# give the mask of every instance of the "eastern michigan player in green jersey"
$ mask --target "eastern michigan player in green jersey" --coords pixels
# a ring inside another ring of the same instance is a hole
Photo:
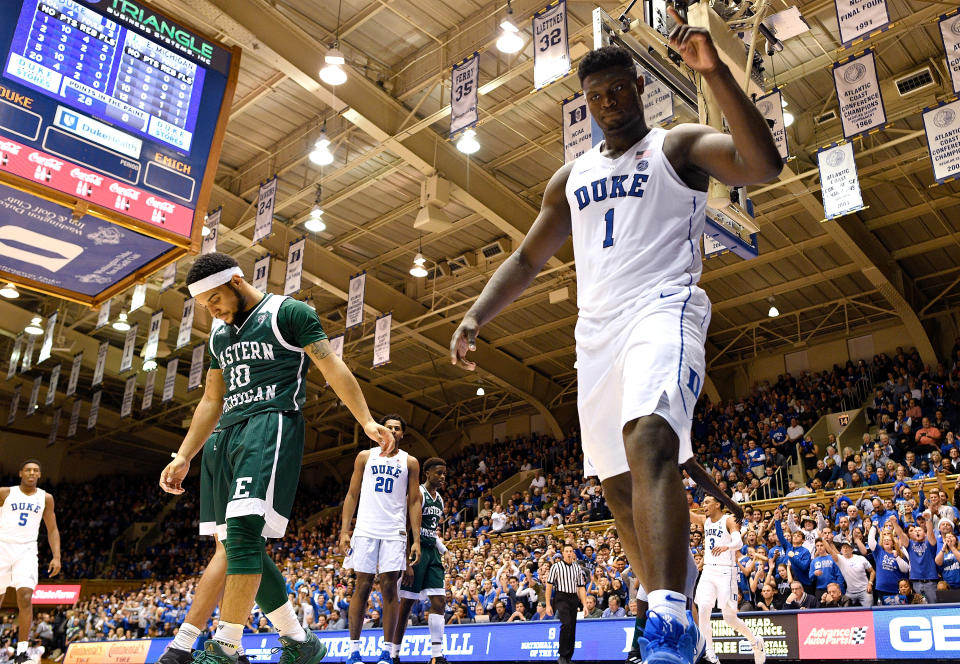
[[[203,445],[200,500],[200,534],[216,534],[223,543],[226,559],[226,577],[218,629],[193,660],[207,664],[235,664],[245,623],[255,600],[280,633],[281,661],[291,664],[317,664],[327,652],[315,635],[302,629],[286,594],[285,581],[265,550],[265,538],[283,537],[298,484],[304,441],[303,408],[309,357],[373,440],[390,450],[395,442],[391,433],[372,419],[356,379],[332,350],[315,312],[307,304],[285,297],[261,293],[243,280],[243,274],[233,257],[215,252],[197,257],[186,278],[190,294],[222,324],[210,332],[210,363],[203,396],[195,411],[191,425],[174,460],[162,471],[161,486],[171,493],[180,493],[191,460]]]
[[[426,480],[420,487],[422,498],[422,511],[420,536],[421,552],[419,562],[409,567],[403,577],[399,593],[401,603],[392,652],[394,664],[399,664],[399,653],[408,619],[413,605],[416,601],[429,597],[430,603],[428,622],[431,641],[431,664],[447,664],[447,660],[443,657],[445,596],[443,557],[449,554],[439,535],[443,513],[443,500],[439,492],[445,487],[446,467],[444,460],[432,456],[423,463],[423,472]]]

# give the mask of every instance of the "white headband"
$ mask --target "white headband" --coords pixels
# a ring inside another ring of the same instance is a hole
[[[243,278],[243,273],[240,268],[235,266],[210,275],[187,286],[190,293],[191,297],[195,297],[199,294],[207,291],[229,282],[235,274]]]

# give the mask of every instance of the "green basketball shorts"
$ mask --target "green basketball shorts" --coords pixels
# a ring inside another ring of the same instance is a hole
[[[401,584],[399,597],[409,599],[424,599],[428,596],[435,595],[445,595],[445,573],[441,555],[436,546],[424,538],[421,542],[421,557],[419,561],[414,567],[414,576],[411,584]]]
[[[233,425],[214,432],[204,444],[201,469],[200,506],[200,535],[215,535],[221,540],[226,539],[227,519],[250,515],[264,516],[265,523],[262,534],[266,539],[283,537],[291,513],[300,474],[304,441],[304,421],[301,413],[272,411],[257,414]]]

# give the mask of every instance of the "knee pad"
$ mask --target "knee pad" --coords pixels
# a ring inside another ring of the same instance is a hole
[[[263,571],[263,562],[262,555],[265,543],[262,534],[264,523],[264,517],[255,515],[248,515],[227,519],[227,537],[224,543],[227,561],[227,574],[260,575]]]

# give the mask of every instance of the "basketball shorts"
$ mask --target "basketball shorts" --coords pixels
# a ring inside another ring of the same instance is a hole
[[[226,539],[227,519],[251,515],[263,516],[265,521],[262,535],[266,538],[283,538],[292,509],[300,474],[304,441],[304,422],[301,413],[272,411],[257,414],[233,425],[214,432],[205,443],[201,468],[200,511],[200,535],[215,535],[221,540]]]
[[[739,595],[737,583],[738,576],[733,569],[719,566],[705,565],[695,592],[694,600],[698,608],[711,610],[716,604],[721,610],[730,605],[736,610],[739,600]]]
[[[38,548],[36,542],[29,542],[25,543],[0,541],[0,593],[4,592],[8,587],[33,589],[37,584],[39,576],[38,571]]]
[[[343,569],[352,569],[357,572],[372,574],[402,571],[406,569],[406,539],[387,540],[359,535],[354,535],[351,539],[351,547],[343,563]]]
[[[692,457],[690,434],[693,411],[705,378],[705,357],[704,348],[711,310],[709,299],[702,289],[692,286],[665,290],[640,304],[634,310],[603,320],[580,318],[576,326],[578,405],[583,452],[601,480],[627,472],[629,468],[623,442],[623,427],[633,420],[653,414],[663,417],[678,435],[680,446],[678,464]]]
[[[399,594],[401,598],[412,599],[425,599],[429,596],[436,595],[445,596],[445,573],[441,554],[435,545],[428,543],[426,539],[421,539],[421,558],[414,568],[413,580],[409,585],[401,583]]]

